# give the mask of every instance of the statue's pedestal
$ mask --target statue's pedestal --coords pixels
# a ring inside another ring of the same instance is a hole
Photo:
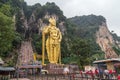
[[[79,68],[77,64],[55,64],[49,63],[51,64],[46,64],[43,68],[47,70],[48,70],[48,74],[63,74],[64,69],[66,66],[69,67],[69,73],[75,73],[79,71]]]
[[[49,74],[62,74],[63,73],[64,65],[62,64],[55,64],[49,63],[51,64],[47,64],[45,67],[46,70],[48,70]]]

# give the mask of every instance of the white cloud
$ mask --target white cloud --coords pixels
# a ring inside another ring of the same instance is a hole
[[[119,7],[120,7],[119,3],[120,5],[120,0],[24,0],[30,5],[32,5],[36,3],[41,3],[42,5],[46,3],[47,2],[55,2],[60,8],[63,12],[65,16],[70,17],[76,16],[87,15],[91,14],[100,15],[104,16],[107,20],[108,27],[110,30],[110,31],[112,30],[120,36],[120,21],[119,23],[120,19],[120,12]]]

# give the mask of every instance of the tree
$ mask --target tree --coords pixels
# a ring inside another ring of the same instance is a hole
[[[90,50],[91,47],[87,41],[87,40],[82,39],[78,38],[76,38],[72,41],[71,45],[72,43],[71,47],[71,51],[70,58],[73,58],[70,60],[74,59],[72,60],[77,60],[72,62],[77,62],[77,64],[81,67],[79,68],[83,68],[84,65],[88,65],[89,64],[91,59],[90,58],[91,48]]]
[[[0,55],[3,55],[1,54],[9,50],[9,48],[10,50],[12,46],[12,42],[14,38],[14,29],[13,25],[12,18],[9,17],[0,12]]]
[[[0,10],[0,13],[1,11],[4,15],[8,16],[11,16],[11,9],[10,5],[8,5],[4,4],[4,6],[3,4]]]

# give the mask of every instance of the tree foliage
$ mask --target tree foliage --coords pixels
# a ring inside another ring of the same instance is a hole
[[[111,33],[115,41],[120,41],[120,37],[118,37],[116,33],[112,33],[111,31]]]
[[[4,15],[8,16],[11,16],[11,9],[10,5],[8,5],[4,4],[4,6],[3,4],[0,10],[0,13],[1,11]]]
[[[92,14],[90,15],[78,16],[68,19],[70,20],[76,24],[77,26],[82,27],[95,26],[102,25],[103,21],[104,22],[106,23],[106,19],[102,16],[97,16]]]
[[[4,52],[9,51],[7,50],[11,49],[13,38],[14,40],[14,28],[12,20],[13,19],[9,17],[0,12],[0,53],[2,54]]]
[[[70,57],[74,57],[71,55],[75,55],[77,61],[76,61],[79,65],[79,66],[83,67],[84,65],[88,65],[90,62],[90,56],[91,50],[90,52],[91,48],[90,50],[91,46],[90,48],[91,45],[87,42],[88,41],[83,39],[77,38],[75,38],[75,39],[71,41],[71,52]]]
[[[112,47],[117,54],[118,55],[120,55],[120,48],[118,47],[112,46],[114,47]]]

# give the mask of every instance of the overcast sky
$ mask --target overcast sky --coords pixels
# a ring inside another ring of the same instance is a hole
[[[47,2],[55,2],[56,4],[57,5],[58,5],[63,12],[64,14],[67,18],[77,16],[88,15],[92,14],[97,15],[101,15],[105,17],[106,18],[108,27],[111,32],[112,30],[116,33],[117,33],[118,36],[120,36],[120,0],[24,0],[26,1],[28,5],[34,5],[36,3],[41,3],[39,4],[43,5]]]

